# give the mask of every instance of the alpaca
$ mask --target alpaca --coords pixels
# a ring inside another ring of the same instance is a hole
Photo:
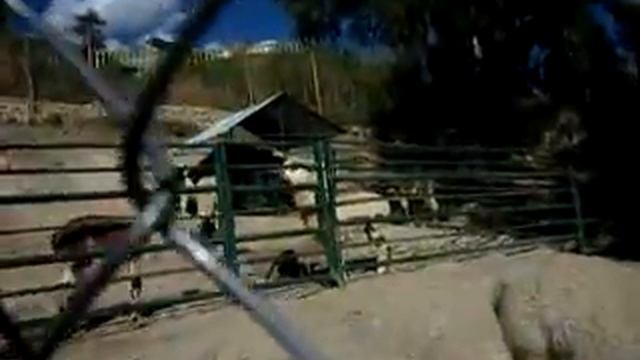
[[[296,167],[297,161],[290,159],[284,160],[282,175],[288,190],[291,193],[296,209],[299,213],[300,218],[306,228],[310,227],[310,222],[312,217],[315,212],[315,192],[312,190],[303,190],[295,189],[294,186],[305,185],[314,185],[317,183],[316,174],[312,171],[302,167]]]
[[[217,194],[215,190],[210,193],[200,194],[181,195],[177,204],[177,212],[186,215],[192,219],[210,216],[215,212],[217,204]],[[213,187],[216,185],[215,176],[200,174],[192,169],[190,170],[183,166],[180,169],[181,181],[185,190],[193,189],[198,186]]]
[[[409,217],[411,217],[415,225],[419,226],[429,219],[436,221],[440,220],[442,215],[440,209],[440,205],[435,196],[435,184],[433,180],[427,180],[426,184],[419,182],[414,182],[414,183],[409,190],[409,196],[407,199],[407,213]]]
[[[59,256],[74,256],[81,257],[95,251],[106,251],[121,248],[131,242],[128,234],[132,221],[127,219],[108,216],[88,215],[75,218],[66,223],[63,227],[52,235],[51,246],[54,253]],[[88,280],[95,259],[87,258],[81,258],[72,261],[69,267],[65,269],[61,281],[65,284],[81,284]],[[140,273],[139,259],[133,259],[128,262],[128,272],[131,277],[129,292],[130,301],[133,305],[138,302],[142,293],[142,280]],[[66,307],[67,296],[58,304],[61,311]],[[142,244],[148,243],[150,238],[146,237],[140,240]]]
[[[376,251],[376,270],[378,274],[383,274],[388,272],[392,259],[392,247],[387,241],[386,237],[370,222],[367,222],[364,227],[364,231],[367,238],[368,242],[374,246]]]
[[[272,263],[264,278],[268,281],[271,280],[275,272],[278,279],[301,279],[310,276],[311,272],[309,265],[301,261],[296,251],[291,249],[288,249],[281,252]]]
[[[316,195],[314,189],[295,189],[295,186],[306,185],[317,186],[317,180],[315,172],[304,167],[296,165],[302,161],[288,157],[284,162],[284,166],[282,172],[282,177],[287,185],[294,201],[294,205],[306,229],[310,227],[312,218],[316,210]],[[336,214],[338,221],[344,221],[367,218],[378,216],[389,216],[390,210],[388,202],[381,196],[377,193],[356,188],[346,192],[336,194]]]

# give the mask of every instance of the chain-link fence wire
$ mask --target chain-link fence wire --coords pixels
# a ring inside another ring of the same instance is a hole
[[[60,344],[72,330],[120,266],[129,259],[132,249],[139,245],[140,239],[157,231],[183,255],[239,301],[249,312],[255,321],[264,327],[284,349],[297,359],[326,359],[279,310],[264,299],[249,291],[235,275],[220,265],[216,258],[196,239],[187,232],[174,227],[172,223],[174,204],[179,186],[175,170],[169,160],[165,149],[159,141],[147,135],[152,125],[154,106],[165,93],[174,73],[190,50],[192,44],[215,18],[225,1],[218,0],[202,1],[190,17],[179,35],[179,39],[160,64],[134,104],[117,92],[65,42],[64,36],[47,23],[21,0],[4,0],[12,10],[28,20],[33,28],[41,33],[64,59],[71,63],[100,98],[111,117],[117,119],[126,132],[123,148],[123,176],[128,195],[139,210],[139,215],[129,231],[130,241],[124,245],[111,247],[102,262],[94,266],[70,299],[67,308],[50,328],[41,346],[37,348],[25,340],[15,322],[4,308],[0,307],[0,331],[19,356],[26,359],[49,359]],[[143,156],[148,161],[157,187],[151,190],[145,188],[140,175]]]

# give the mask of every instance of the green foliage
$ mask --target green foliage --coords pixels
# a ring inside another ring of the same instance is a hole
[[[6,3],[3,1],[1,2],[0,3],[0,31],[4,32],[5,30],[6,32],[6,24],[8,16],[10,10],[7,7]]]
[[[570,157],[558,159],[592,173],[593,177],[584,194],[585,212],[592,216],[615,221],[615,235],[630,241],[620,243],[617,255],[640,257],[640,245],[636,240],[634,215],[615,202],[632,194],[636,180],[631,180],[625,163],[632,163],[635,143],[633,124],[640,114],[637,102],[640,91],[638,76],[640,40],[640,6],[635,2],[570,0],[561,2],[548,0],[505,0],[501,1],[467,0],[452,1],[446,0],[280,0],[296,20],[298,35],[303,40],[334,40],[342,35],[365,44],[384,44],[394,51],[394,62],[385,86],[386,94],[379,102],[389,101],[372,118],[381,134],[413,142],[469,143],[494,146],[535,145],[544,131],[558,122],[563,109],[572,109],[588,138]],[[600,15],[608,21],[614,18],[626,28],[627,50],[605,33],[611,32],[612,24],[600,25],[586,7],[591,3],[606,6],[609,13]],[[531,68],[532,50],[537,46],[547,51],[541,67]],[[475,43],[480,43],[481,56],[477,55]],[[533,74],[540,69],[544,70],[544,77]],[[377,99],[378,95],[370,94],[369,99]]]
[[[387,94],[379,93],[376,87],[367,87],[368,99],[376,99],[366,110],[382,134],[390,135],[414,142],[433,142],[441,139],[440,134],[455,132],[460,135],[456,141],[502,145],[521,145],[530,142],[528,131],[533,128],[529,123],[513,121],[525,111],[517,105],[522,98],[531,97],[526,71],[529,52],[535,42],[551,49],[555,68],[549,70],[573,77],[568,81],[559,81],[549,86],[560,102],[567,101],[566,94],[576,94],[582,67],[588,66],[588,56],[575,41],[567,41],[567,34],[574,34],[579,40],[585,30],[578,27],[584,1],[570,0],[559,4],[548,1],[520,1],[510,0],[498,2],[475,0],[450,1],[446,0],[400,0],[396,1],[368,0],[339,1],[335,0],[280,0],[296,20],[298,35],[302,40],[333,41],[340,36],[354,39],[365,45],[384,45],[393,51],[395,59],[385,78],[386,83],[382,87]],[[474,41],[480,43],[482,53],[479,57],[475,52]],[[499,135],[490,130],[498,127],[504,130]],[[425,111],[429,113],[429,121],[423,120]]]

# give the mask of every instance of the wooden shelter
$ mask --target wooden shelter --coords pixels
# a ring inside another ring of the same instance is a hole
[[[223,138],[232,141],[226,146],[227,164],[231,166],[229,176],[232,183],[236,185],[251,185],[282,186],[283,181],[278,170],[284,160],[282,154],[292,150],[308,147],[313,139],[330,138],[345,133],[345,130],[294,99],[284,92],[280,92],[255,105],[250,106],[215,122],[208,128],[185,142],[191,145],[202,144]],[[241,208],[290,206],[291,201],[285,192],[273,192],[261,194],[234,193],[234,207]],[[210,151],[199,163],[193,171],[199,176],[215,176],[214,155]],[[237,168],[233,169],[233,165],[266,165],[274,165],[273,170],[268,171]]]

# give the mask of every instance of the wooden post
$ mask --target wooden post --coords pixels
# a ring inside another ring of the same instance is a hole
[[[35,119],[36,110],[36,87],[35,80],[33,76],[31,61],[31,51],[30,40],[27,36],[23,40],[23,46],[22,67],[24,75],[27,83],[27,87],[26,112],[26,123],[28,124],[32,123]]]
[[[85,42],[87,54],[86,53],[87,58],[86,59],[88,64],[93,68],[95,67],[94,54],[94,45],[95,47],[93,36],[93,27],[91,23],[87,28],[86,30],[85,37]]]
[[[249,99],[249,104],[251,105],[255,103],[255,96],[252,78],[251,75],[249,60],[249,54],[247,53],[247,49],[245,49],[242,56],[243,56],[244,71],[247,88]]]
[[[315,97],[316,107],[317,112],[322,115],[324,111],[323,110],[323,101],[321,92],[321,88],[319,78],[319,73],[316,55],[315,50],[311,49],[310,54],[310,58],[312,74],[312,78],[314,90]]]
[[[237,252],[235,234],[235,225],[232,195],[232,185],[228,176],[228,172],[225,143],[220,143],[215,145],[214,150],[214,165],[216,177],[216,183],[218,194],[218,210],[219,208],[218,218],[220,222],[219,228],[224,237],[224,256],[227,267],[235,274],[239,276],[239,265],[237,259]]]
[[[329,143],[325,140],[319,140],[314,145],[314,153],[317,175],[316,206],[318,210],[317,216],[320,233],[320,240],[323,246],[329,267],[331,275],[340,287],[345,284],[342,256],[340,247],[338,243],[339,233],[339,227],[336,210],[336,204],[335,200],[336,194],[333,153]]]
[[[576,214],[576,226],[578,239],[579,253],[585,253],[588,247],[584,227],[584,222],[582,210],[582,203],[579,190],[575,171],[572,166],[568,168],[568,173],[574,206]]]

